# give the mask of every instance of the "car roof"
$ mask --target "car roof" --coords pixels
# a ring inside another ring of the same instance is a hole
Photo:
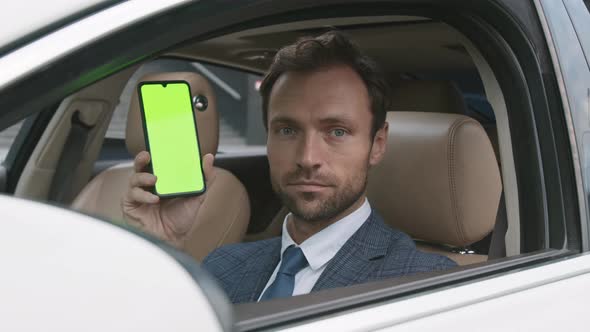
[[[60,21],[74,19],[78,16],[89,11],[93,11],[115,2],[111,0],[80,0],[76,1],[64,0],[57,0],[49,2],[45,2],[33,0],[20,0],[18,1],[11,1],[6,5],[2,6],[0,13],[0,48],[16,41],[40,30],[52,25],[59,24]]]

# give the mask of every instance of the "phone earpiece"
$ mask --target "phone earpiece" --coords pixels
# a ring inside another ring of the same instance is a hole
[[[202,95],[197,95],[193,97],[193,104],[196,110],[201,111],[201,112],[206,110],[208,106],[208,101],[206,97]]]

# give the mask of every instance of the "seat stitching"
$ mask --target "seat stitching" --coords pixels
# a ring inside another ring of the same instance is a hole
[[[459,239],[463,242],[465,241],[465,236],[463,230],[461,226],[462,215],[460,210],[458,206],[458,201],[456,193],[457,189],[456,187],[455,170],[455,140],[457,129],[466,123],[471,121],[468,119],[462,119],[464,120],[454,122],[450,129],[448,144],[447,148],[448,166],[449,184],[451,193],[451,206],[456,226],[456,232]]]
[[[236,212],[231,222],[226,228],[226,229],[219,241],[217,242],[216,247],[219,247],[226,239],[231,230],[236,222],[239,218],[244,209],[243,207],[240,207],[238,211],[237,209]],[[240,201],[243,202],[247,196],[243,192],[240,198]],[[246,205],[248,204],[243,204]]]

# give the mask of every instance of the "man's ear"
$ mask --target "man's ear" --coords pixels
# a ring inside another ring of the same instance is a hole
[[[387,142],[388,138],[388,124],[389,123],[385,122],[382,128],[379,129],[373,138],[373,142],[370,154],[369,163],[372,166],[376,165],[382,160],[384,155],[386,151]]]

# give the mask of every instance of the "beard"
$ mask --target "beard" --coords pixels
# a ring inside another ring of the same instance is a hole
[[[311,179],[322,183],[331,185],[331,188],[336,188],[334,192],[324,199],[320,193],[310,192],[290,193],[282,189],[275,179],[271,179],[273,188],[276,193],[280,198],[282,202],[295,217],[303,221],[312,222],[328,220],[337,216],[347,209],[360,199],[365,192],[367,184],[368,170],[368,163],[361,172],[354,172],[352,177],[348,178],[342,185],[338,185],[336,181],[330,176],[323,174],[308,175],[304,169],[299,169],[293,172],[286,174],[282,183],[288,183],[295,182],[300,179]]]

